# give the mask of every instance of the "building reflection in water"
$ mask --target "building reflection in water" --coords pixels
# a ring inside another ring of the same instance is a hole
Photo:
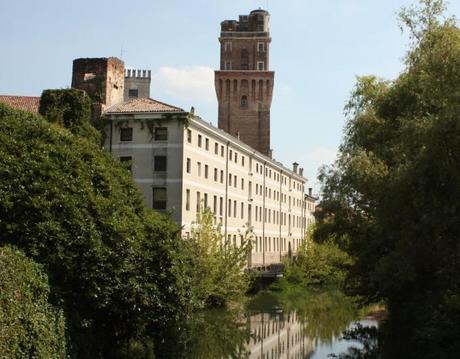
[[[269,313],[259,313],[248,316],[247,324],[251,332],[251,337],[247,345],[247,349],[250,353],[249,358],[254,359],[271,359],[273,358],[280,359],[284,358],[289,359],[300,359],[309,358],[314,354],[313,342],[307,336],[305,332],[305,327],[301,320],[298,319],[296,311],[292,311],[285,315],[281,312],[275,312]]]

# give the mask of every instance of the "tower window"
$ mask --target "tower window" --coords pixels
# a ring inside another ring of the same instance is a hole
[[[259,61],[258,63],[257,61],[257,70],[260,71],[264,71],[264,63],[263,61]]]
[[[232,42],[228,42],[230,41],[226,42],[225,43],[225,52],[231,52],[232,50]]]
[[[241,97],[241,102],[240,104],[241,108],[246,109],[248,106],[248,102],[247,95],[246,97],[245,95]]]
[[[138,98],[138,89],[129,89],[128,92],[128,97],[131,98]]]
[[[249,54],[247,50],[246,49],[242,49],[241,52],[240,65],[240,69],[243,70],[249,70]]]
[[[231,61],[226,61],[225,64],[225,70],[232,70],[232,65]]]
[[[262,42],[258,42],[257,45],[258,52],[260,53],[265,51],[265,46],[263,45],[266,45]]]

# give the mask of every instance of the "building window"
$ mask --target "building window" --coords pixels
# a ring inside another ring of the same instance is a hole
[[[199,176],[201,176],[201,162],[197,162],[198,177]]]
[[[205,141],[205,149],[208,150],[209,150],[209,138],[206,138]]]
[[[121,156],[119,159],[123,167],[127,169],[128,171],[132,172],[132,157],[130,156]]]
[[[225,61],[224,70],[232,70],[232,62],[230,61]]]
[[[228,217],[231,217],[231,209],[232,203],[231,199],[228,199]]]
[[[187,129],[187,142],[190,143],[192,142],[192,131],[189,129]]]
[[[153,188],[153,199],[152,208],[155,209],[160,210],[164,210],[166,209],[167,199],[167,191],[165,187],[155,187],[157,188]]]
[[[242,163],[243,168],[245,165],[245,158],[243,155],[241,161]]]
[[[242,178],[241,181],[241,190],[244,190],[244,178]]]
[[[138,89],[129,89],[128,92],[128,97],[131,98],[138,98]]]
[[[241,202],[241,210],[240,215],[241,213],[241,219],[244,219],[244,202]]]
[[[258,42],[257,45],[257,49],[259,53],[265,52],[265,46],[264,42]]]
[[[232,176],[233,175],[229,174],[229,180],[228,178],[229,182],[229,186],[232,186]]]
[[[213,196],[213,211],[214,215],[217,215],[217,196]]]
[[[167,157],[165,156],[155,156],[154,159],[154,171],[157,172],[165,172],[167,169]]]
[[[223,185],[224,181],[224,172],[222,169],[220,172],[220,183],[222,183]]]
[[[248,107],[248,99],[246,95],[244,95],[241,97],[240,106],[243,109],[247,109]]]
[[[215,143],[215,147],[214,151],[216,155],[218,155],[218,151],[219,147],[218,143]]]
[[[156,141],[166,141],[168,138],[167,128],[165,127],[156,127],[155,130],[154,137]]]
[[[198,147],[201,147],[202,145],[202,137],[199,133],[198,138]]]
[[[219,215],[222,216],[223,214],[223,197],[220,197],[219,202]]]
[[[196,212],[199,213],[200,213],[201,207],[201,195],[199,191],[197,192],[196,203]]]
[[[190,209],[190,191],[188,188],[186,191],[186,210],[189,211]]]
[[[208,194],[206,193],[204,193],[204,208],[208,208]]]
[[[187,158],[186,165],[186,171],[187,173],[191,173],[191,159],[189,158]]]
[[[204,175],[207,180],[208,177],[208,169],[209,169],[207,164],[206,163],[204,170]]]
[[[264,63],[263,61],[259,61],[258,63],[257,61],[257,70],[260,71],[264,71]]]
[[[133,128],[127,127],[125,127],[120,129],[120,141],[132,141],[133,139]]]
[[[236,164],[238,161],[238,154],[239,153],[235,152],[235,157],[234,160]]]
[[[218,169],[216,168],[214,168],[214,181],[217,182],[218,180]]]
[[[221,157],[224,157],[224,146],[221,146]]]
[[[232,50],[232,42],[227,41],[224,46],[225,48],[225,52],[231,52]]]
[[[233,153],[231,149],[229,152],[229,160],[232,161],[233,155]]]

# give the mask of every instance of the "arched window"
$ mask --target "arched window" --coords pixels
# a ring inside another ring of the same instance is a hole
[[[248,102],[247,95],[246,97],[245,95],[241,97],[240,107],[244,109],[246,109],[248,106]]]
[[[240,68],[242,70],[249,70],[249,54],[247,50],[246,49],[242,49],[241,51]]]

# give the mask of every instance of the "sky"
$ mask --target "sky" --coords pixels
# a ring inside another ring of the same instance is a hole
[[[358,76],[373,74],[384,79],[394,79],[403,69],[403,58],[408,48],[408,33],[401,33],[396,15],[402,7],[414,4],[416,0],[326,0],[322,1],[302,0],[129,0],[18,0],[12,1],[0,0],[0,32],[2,39],[0,62],[0,94],[39,96],[43,89],[70,87],[73,58],[121,56],[127,68],[152,69],[151,97],[187,110],[194,106],[197,115],[217,126],[217,103],[214,87],[214,71],[219,65],[219,34],[221,21],[238,17],[260,7],[271,12],[270,31],[272,39],[270,50],[270,70],[275,71],[275,83],[271,114],[271,143],[274,158],[289,167],[294,161],[304,167],[309,186],[319,192],[319,184],[316,178],[319,166],[333,162],[342,138],[345,121],[343,109]],[[450,0],[447,15],[460,15],[460,0]]]

